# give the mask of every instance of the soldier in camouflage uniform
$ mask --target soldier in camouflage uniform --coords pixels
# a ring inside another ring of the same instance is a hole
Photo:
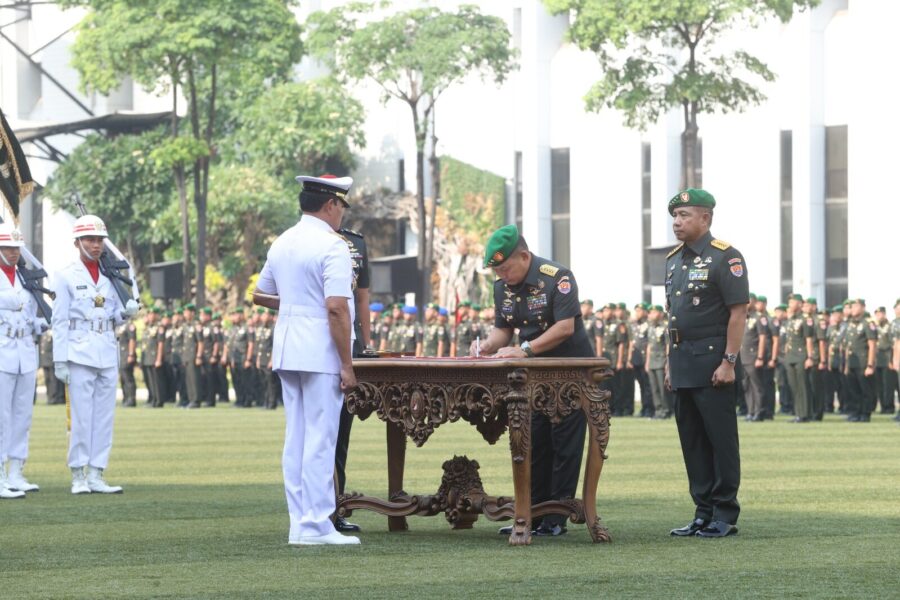
[[[885,307],[879,307],[874,314],[874,321],[878,330],[878,337],[876,347],[875,383],[877,403],[880,407],[880,414],[894,414],[894,396],[896,388],[896,378],[889,368],[891,362],[893,343],[891,332],[891,323],[887,319]]]
[[[185,376],[185,385],[187,392],[188,403],[187,408],[192,409],[199,408],[201,399],[200,382],[202,359],[199,353],[200,345],[200,332],[199,325],[195,320],[195,306],[192,302],[184,306],[183,313],[185,321],[182,330],[182,345],[183,351],[182,360]]]
[[[369,320],[370,342],[373,349],[381,349],[380,329],[382,313],[384,309],[384,305],[379,302],[369,304]],[[363,323],[365,326],[365,319],[363,319]]]
[[[435,303],[430,303],[426,306],[425,317],[424,333],[422,345],[422,356],[436,357],[440,357],[444,356],[447,349],[444,345],[445,329],[438,319],[440,307]]]
[[[845,369],[849,386],[849,412],[847,420],[853,422],[869,422],[874,408],[874,391],[871,382],[874,376],[878,330],[876,324],[865,317],[865,299],[854,299],[851,308],[851,318],[846,332],[845,343],[846,362]]]
[[[444,307],[440,307],[438,313],[438,321],[443,328],[442,340],[444,344],[444,356],[450,356],[451,343],[453,335],[451,331],[451,327],[449,323],[449,311]]]
[[[393,329],[393,318],[391,314],[382,314],[377,324],[377,329],[376,336],[379,341],[377,347],[379,351],[388,351],[392,350],[391,341],[391,333]]]
[[[629,322],[629,343],[627,363],[631,366],[633,376],[632,387],[636,381],[640,389],[641,406],[640,417],[652,418],[655,412],[646,365],[646,355],[648,343],[649,327],[647,320],[648,305],[641,303],[635,305],[633,318]]]
[[[663,306],[656,305],[651,307],[648,318],[647,343],[647,366],[654,406],[654,419],[667,419],[671,417],[673,408],[669,394],[664,385],[666,356],[666,350],[668,343],[668,326],[664,319]]]
[[[55,376],[53,360],[53,352],[52,329],[49,329],[41,335],[39,346],[39,365],[43,370],[45,385],[47,389],[47,405],[65,404],[65,388]],[[133,379],[133,361],[132,362],[132,381]]]
[[[388,334],[388,347],[391,351],[398,352],[402,351],[403,341],[403,335],[405,331],[405,327],[403,315],[403,305],[398,303],[392,306],[391,328]]]

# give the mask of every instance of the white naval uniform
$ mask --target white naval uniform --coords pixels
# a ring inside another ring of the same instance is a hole
[[[280,236],[271,247],[257,284],[260,291],[280,296],[280,309],[273,335],[273,368],[281,377],[286,420],[283,472],[291,529],[290,537],[314,537],[332,534],[336,531],[329,517],[335,510],[333,475],[336,441],[343,395],[340,389],[340,358],[330,333],[326,303],[327,297],[344,297],[352,305],[352,263],[347,245],[325,221],[305,214],[300,222]]]
[[[28,456],[28,440],[32,418],[37,366],[37,348],[33,337],[40,334],[36,311],[36,304],[30,292],[23,288],[17,272],[12,285],[5,273],[0,270],[0,463],[10,459],[26,460]]]
[[[79,259],[54,274],[52,289],[56,292],[53,309],[53,362],[67,362],[70,373],[69,391],[71,414],[71,431],[67,465],[74,468],[88,466],[106,470],[112,444],[112,434],[118,366],[118,349],[115,333],[116,327],[124,321],[122,316],[123,306],[109,279],[100,272],[96,285],[86,266]]]

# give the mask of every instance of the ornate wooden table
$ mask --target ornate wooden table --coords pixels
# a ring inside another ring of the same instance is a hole
[[[596,493],[609,437],[609,392],[600,390],[599,383],[612,375],[608,359],[594,358],[460,359],[356,359],[353,364],[360,385],[345,396],[348,411],[364,420],[374,412],[387,426],[388,500],[349,493],[338,498],[337,515],[348,516],[356,509],[369,509],[388,516],[389,531],[406,531],[408,515],[431,516],[443,512],[454,529],[470,529],[480,513],[490,520],[514,519],[510,545],[526,545],[531,543],[531,518],[548,514],[566,514],[573,523],[586,523],[593,542],[610,542],[609,532],[596,513]],[[438,426],[462,419],[474,425],[488,443],[493,444],[509,429],[515,498],[488,496],[482,488],[477,462],[460,455],[445,462],[442,483],[435,495],[411,495],[402,490],[407,436],[421,447]],[[554,423],[580,409],[587,417],[589,445],[581,499],[544,502],[531,506],[531,413],[543,413]]]

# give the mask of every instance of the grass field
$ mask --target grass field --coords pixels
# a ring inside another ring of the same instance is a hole
[[[64,407],[37,405],[27,475],[43,488],[24,500],[0,501],[0,598],[90,598],[113,597],[170,598],[540,598],[898,598],[900,588],[900,426],[881,415],[868,424],[850,424],[831,416],[824,423],[796,426],[785,422],[741,423],[742,473],[740,535],[722,540],[670,539],[668,529],[689,522],[692,512],[674,421],[614,419],[607,463],[600,482],[598,510],[614,536],[611,545],[591,545],[584,526],[571,526],[567,537],[536,540],[530,548],[509,548],[494,524],[481,518],[472,531],[450,531],[444,517],[410,518],[410,532],[389,535],[384,516],[358,511],[352,518],[364,528],[360,547],[287,547],[287,514],[280,474],[283,413],[223,406],[198,411],[118,409],[109,482],[126,486],[123,496],[71,496],[65,458]],[[491,494],[512,494],[507,437],[488,447],[471,427],[459,423],[441,428],[422,449],[409,447],[405,489],[411,493],[434,493],[439,483],[441,462],[455,453],[479,460],[485,488]],[[384,425],[374,419],[354,424],[347,488],[384,496],[386,489]]]

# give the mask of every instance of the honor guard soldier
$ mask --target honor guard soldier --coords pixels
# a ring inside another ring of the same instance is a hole
[[[449,312],[447,308],[443,307],[439,307],[438,312],[438,321],[442,328],[443,352],[441,356],[449,356],[450,352],[452,336],[451,332],[451,328],[449,324]]]
[[[613,416],[622,416],[626,414],[623,406],[625,391],[622,385],[622,375],[625,363],[627,343],[627,334],[626,325],[615,318],[614,311],[618,309],[616,303],[609,303],[604,311],[604,325],[603,334],[601,338],[602,356],[609,360],[615,374],[608,384],[604,381],[604,386],[608,385],[612,394],[611,407]]]
[[[773,329],[767,306],[767,297],[763,295],[757,295],[756,309],[759,315],[758,322],[761,337],[765,336],[764,354],[762,356],[761,378],[763,387],[763,397],[761,411],[761,420],[770,420],[774,419],[776,399],[772,349],[773,351],[773,337],[777,337],[777,332],[773,335]]]
[[[590,339],[593,340],[594,330],[596,323],[596,319],[594,315],[594,305],[593,301],[589,299],[581,300],[581,310],[583,323]]]
[[[807,297],[803,305],[803,311],[807,318],[808,323],[811,322],[814,331],[813,340],[813,351],[810,357],[812,361],[812,366],[807,372],[807,377],[811,411],[813,420],[821,421],[824,417],[824,375],[826,370],[827,356],[827,348],[826,344],[828,321],[827,315],[819,314],[816,297]]]
[[[173,349],[172,338],[173,334],[172,327],[172,312],[167,310],[162,313],[159,332],[162,342],[162,352],[157,367],[158,385],[161,397],[160,406],[162,406],[166,403],[174,403],[175,390],[173,381],[171,377],[171,363]]]
[[[509,224],[493,233],[486,246],[484,267],[492,267],[498,278],[494,285],[495,316],[493,329],[480,346],[481,354],[507,358],[544,357],[593,357],[594,353],[583,324],[578,297],[578,288],[573,273],[567,268],[532,254],[515,226]],[[532,446],[531,475],[533,503],[574,498],[584,446],[586,423],[583,411],[574,411],[555,424],[538,412],[533,412],[531,426]],[[553,514],[542,517],[534,530],[535,535],[556,536],[566,533],[565,515]],[[527,538],[527,532],[505,527],[499,532]],[[517,327],[522,341],[518,347],[508,346]]]
[[[222,322],[222,313],[214,312],[212,318],[213,330],[216,343],[215,348],[215,353],[212,358],[212,367],[214,382],[214,388],[217,401],[227,403],[230,401],[228,391],[228,384],[224,358],[225,334]]]
[[[136,384],[134,374],[134,370],[136,362],[137,338],[136,327],[131,321],[127,321],[118,327],[116,334],[118,342],[119,354],[119,379],[123,394],[123,407],[136,407]]]
[[[301,183],[300,204],[303,215],[299,223],[278,237],[270,249],[254,297],[277,295],[280,316],[274,338],[273,365],[283,384],[286,425],[283,470],[290,520],[289,545],[358,544],[359,538],[339,534],[330,518],[335,509],[333,480],[336,443],[344,392],[357,386],[352,364],[352,346],[354,315],[351,256],[346,243],[337,233],[348,204],[346,198],[352,178],[331,179],[299,177]]]
[[[199,340],[198,353],[200,357],[199,370],[199,399],[203,407],[215,407],[215,381],[213,363],[213,357],[217,352],[217,341],[212,321],[213,311],[211,307],[203,307],[200,312]]]
[[[835,396],[837,396],[841,405],[844,405],[841,372],[842,365],[841,344],[841,333],[843,316],[841,305],[835,305],[831,310],[829,317],[829,324],[826,334],[826,360],[827,368],[825,379],[824,411],[828,413],[835,413]]]
[[[741,253],[728,243],[714,238],[709,231],[716,199],[706,190],[689,188],[673,197],[668,206],[676,238],[681,242],[667,257],[665,288],[670,319],[667,385],[676,393],[675,414],[692,498],[696,506],[694,521],[670,532],[676,536],[724,537],[737,533],[736,525],[740,510],[737,496],[740,480],[740,462],[736,414],[735,371],[745,326],[749,293],[747,266]]]
[[[384,305],[379,302],[370,304],[369,309],[370,342],[373,348],[380,349],[380,328],[382,313],[384,310]]]
[[[201,399],[200,383],[201,384],[200,370],[202,362],[202,357],[200,353],[200,335],[199,324],[195,321],[196,309],[194,303],[188,303],[182,308],[185,321],[182,331],[182,344],[183,350],[182,361],[184,372],[188,403],[186,409],[193,409],[199,408]]]
[[[85,215],[76,219],[73,228],[74,245],[79,254],[79,259],[57,272],[53,280],[53,288],[56,295],[53,313],[54,359],[57,377],[69,386],[71,421],[68,461],[72,474],[72,494],[121,493],[122,487],[108,485],[103,478],[112,447],[112,432],[116,393],[118,350],[114,331],[116,326],[138,314],[138,304],[130,299],[123,307],[111,281],[99,269],[99,258],[104,249],[103,239],[108,236],[105,224],[97,216]]]
[[[46,320],[37,316],[37,305],[31,293],[24,288],[17,266],[24,242],[21,232],[10,222],[0,223],[0,309],[0,499],[23,498],[26,492],[37,491],[40,486],[28,482],[23,475],[23,469],[28,456],[28,439],[31,426],[38,362],[38,352],[34,336],[42,334],[48,327]]]
[[[873,381],[877,349],[877,325],[865,317],[865,299],[854,299],[851,305],[851,318],[846,332],[845,345],[846,358],[845,367],[849,391],[848,397],[849,407],[848,422],[869,422],[874,408],[874,398]]]

